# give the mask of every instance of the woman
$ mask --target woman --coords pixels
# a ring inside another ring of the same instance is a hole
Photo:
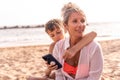
[[[50,45],[49,49],[49,53],[51,53],[52,54],[54,46],[56,43],[58,41],[65,38],[65,31],[62,21],[59,19],[52,19],[48,21],[45,25],[45,31],[53,41]],[[83,39],[79,41],[76,45],[71,48],[67,49],[64,54],[64,57],[65,59],[73,57],[76,53],[80,49],[84,46],[88,44],[95,38],[97,34],[93,31],[92,32],[85,34]],[[50,65],[46,66],[48,67],[45,72],[45,76],[41,77],[34,77],[30,76],[27,80],[44,80],[55,79],[55,75],[54,70],[57,69],[57,66]]]
[[[63,21],[64,25],[68,32],[70,36],[67,38],[61,40],[56,43],[53,52],[53,56],[62,64],[63,68],[56,71],[56,76],[55,80],[99,80],[103,69],[103,60],[101,48],[99,44],[97,42],[93,41],[78,51],[77,51],[75,55],[71,58],[64,59],[63,57],[66,50],[72,47],[77,44],[80,40],[82,40],[86,26],[86,17],[83,11],[81,10],[80,10],[78,6],[72,3],[67,3],[62,9],[62,13]]]

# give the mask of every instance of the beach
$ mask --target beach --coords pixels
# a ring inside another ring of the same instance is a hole
[[[43,61],[42,56],[48,53],[48,51],[49,45],[33,45],[31,46],[26,46],[8,47],[0,48],[0,80],[26,80],[26,77],[31,76],[39,77],[44,75],[44,70],[45,72],[46,66],[44,60]],[[115,39],[113,40],[107,40],[99,41],[102,47],[104,60],[104,67],[102,75],[105,79],[106,80],[120,80],[120,39]]]

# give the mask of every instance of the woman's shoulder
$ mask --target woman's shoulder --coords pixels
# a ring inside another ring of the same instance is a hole
[[[57,47],[60,49],[60,48],[64,48],[66,44],[66,43],[70,43],[68,42],[68,38],[65,38],[60,40],[54,45]]]
[[[94,40],[90,42],[87,46],[88,47],[100,47],[100,43],[99,45],[98,41]]]
[[[83,51],[88,51],[89,55],[91,55],[91,56],[96,53],[96,51],[102,50],[101,49],[101,48],[100,44],[96,41],[93,41],[91,42],[86,46],[83,48]],[[98,51],[98,53],[99,53],[99,52]]]
[[[63,44],[65,42],[66,38],[62,39],[56,42],[57,46],[59,44]]]

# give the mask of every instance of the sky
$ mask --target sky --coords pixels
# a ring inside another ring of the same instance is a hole
[[[6,26],[23,25],[34,25],[43,24],[49,20],[55,18],[60,18],[60,12],[63,5],[69,2],[73,2],[77,4],[85,13],[86,14],[88,23],[91,22],[120,22],[120,9],[119,11],[120,4],[119,6],[120,1],[118,0],[0,0],[0,26]]]

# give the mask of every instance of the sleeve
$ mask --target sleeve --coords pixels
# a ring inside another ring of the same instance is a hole
[[[103,55],[102,50],[100,45],[98,45],[100,44],[96,45],[95,49],[92,54],[90,62],[90,67],[89,78],[88,76],[87,80],[99,80],[100,79],[103,68]]]
[[[90,58],[90,69],[89,76],[88,77],[83,79],[78,79],[81,80],[101,80],[101,78],[100,78],[102,73],[103,67],[103,55],[102,50],[100,45],[97,45],[94,50],[91,57]]]
[[[60,60],[59,57],[60,56],[59,53],[59,46],[60,45],[56,44],[53,50],[53,56],[59,61]],[[56,76],[55,75],[55,80],[64,80],[64,75],[62,73],[61,69],[57,69],[59,70],[56,70],[55,74]]]

